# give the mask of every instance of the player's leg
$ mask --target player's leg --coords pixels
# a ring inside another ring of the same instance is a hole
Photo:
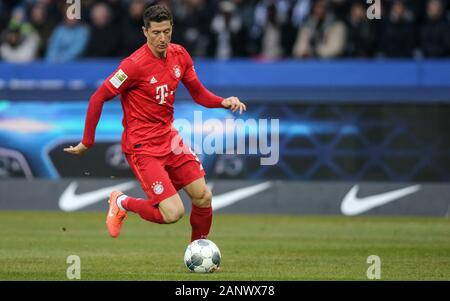
[[[159,203],[159,208],[166,224],[174,223],[181,219],[184,215],[185,211],[184,206],[180,197],[178,193],[171,197]]]
[[[212,194],[206,184],[204,176],[184,186],[183,188],[190,198],[192,202],[196,207],[203,208],[207,208],[211,207],[212,198]]]
[[[134,198],[129,196],[126,196],[122,203],[123,209],[129,211],[136,213],[142,218],[148,221],[156,223],[165,224],[175,223],[184,216],[184,206],[180,197],[177,192],[176,194],[163,200],[159,204],[153,205],[151,201],[138,198]]]
[[[127,210],[138,214],[142,218],[148,221],[161,224],[167,224],[174,223],[183,217],[184,213],[184,207],[180,197],[179,197],[178,193],[165,199],[158,204],[154,205],[150,200],[141,199],[128,196],[119,191],[115,191],[111,193],[110,204],[110,208],[109,210],[106,224],[109,232],[112,237],[118,237],[120,234],[122,224],[127,216]],[[123,198],[120,202],[116,199]],[[111,209],[115,207],[118,209]]]
[[[109,209],[106,222],[109,233],[113,237],[117,237],[120,233],[121,227],[123,222],[127,216],[127,210],[138,214],[144,219],[158,224],[173,223],[183,216],[184,212],[184,208],[180,198],[172,184],[168,175],[157,158],[146,156],[127,155],[126,157],[133,172],[139,181],[148,198],[148,199],[137,198],[126,195],[121,192],[117,191],[112,192],[109,201]],[[160,206],[160,202],[165,204]]]
[[[192,229],[191,241],[201,238],[206,238],[210,230],[212,222],[212,210],[211,206],[212,194],[206,185],[204,177],[205,173],[201,164],[196,155],[187,149],[187,151],[177,155],[171,155],[166,165],[166,168],[174,186],[178,190],[183,188],[192,201],[192,208],[190,216],[190,222]]]
[[[149,200],[127,196],[120,204],[123,206],[123,209],[137,213],[144,219],[152,222],[161,223],[173,223],[180,219],[184,214],[184,207],[180,197],[175,189],[167,172],[163,167],[164,163],[163,159],[145,155],[127,155],[127,159],[131,168],[138,179]]]
[[[212,224],[212,209],[211,204],[212,198],[212,194],[206,184],[204,177],[198,179],[183,187],[184,191],[188,194],[192,201],[192,208],[190,216],[190,223],[192,228],[191,241],[202,238],[207,238]]]

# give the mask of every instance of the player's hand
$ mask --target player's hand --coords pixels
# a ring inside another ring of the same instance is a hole
[[[85,145],[80,142],[77,146],[73,147],[73,146],[68,147],[70,148],[64,148],[64,151],[75,155],[81,155],[88,151],[88,149]]]
[[[239,98],[233,96],[227,98],[222,101],[222,106],[225,108],[229,108],[232,112],[236,112],[238,109],[240,112],[241,115],[243,111],[246,111],[246,105],[239,100]]]

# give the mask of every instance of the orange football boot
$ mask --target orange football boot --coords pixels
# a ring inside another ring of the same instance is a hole
[[[109,234],[114,238],[119,237],[123,221],[127,218],[127,212],[119,208],[116,202],[119,196],[123,195],[123,193],[119,191],[113,191],[110,195],[108,202],[109,204],[109,208],[106,220],[106,223]]]

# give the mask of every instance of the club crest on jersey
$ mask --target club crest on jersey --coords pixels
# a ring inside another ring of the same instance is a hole
[[[153,192],[158,195],[160,195],[162,192],[163,194],[164,188],[161,181],[157,181],[152,184],[152,186]]]
[[[179,66],[177,65],[176,64],[173,68],[174,75],[178,78],[180,78],[181,74],[181,71]]]

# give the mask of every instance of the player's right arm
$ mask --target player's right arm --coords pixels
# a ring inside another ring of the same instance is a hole
[[[91,97],[89,103],[85,121],[84,135],[82,140],[76,147],[70,146],[69,148],[65,148],[64,151],[72,154],[79,155],[84,154],[87,150],[93,146],[95,139],[95,132],[102,112],[103,104],[131,87],[135,81],[137,70],[137,66],[129,59],[122,61],[118,68],[107,78]]]

